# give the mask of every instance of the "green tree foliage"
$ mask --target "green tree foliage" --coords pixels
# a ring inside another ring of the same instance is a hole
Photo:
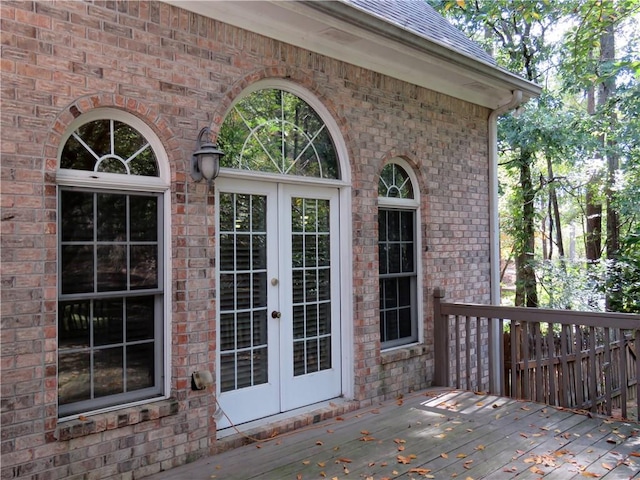
[[[638,139],[640,135],[640,59],[638,43],[640,0],[438,0],[427,0],[439,11],[492,53],[500,65],[544,86],[543,96],[519,109],[519,115],[504,115],[499,121],[501,216],[503,256],[509,251],[516,264],[516,304],[560,308],[604,308],[621,311],[639,311],[640,247],[640,156]],[[590,273],[584,257],[592,258]]]

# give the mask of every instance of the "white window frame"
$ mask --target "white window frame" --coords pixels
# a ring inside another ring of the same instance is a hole
[[[411,183],[413,194],[413,198],[402,198],[378,196],[378,209],[393,210],[410,210],[414,211],[415,219],[414,229],[415,243],[414,262],[415,260],[416,290],[415,307],[417,339],[404,342],[401,339],[389,342],[381,342],[381,351],[387,351],[402,348],[424,342],[424,309],[422,254],[422,241],[421,234],[422,230],[420,200],[417,178],[413,169],[404,159],[395,157],[388,161],[383,167],[384,168],[391,164],[396,164],[406,172]],[[379,288],[379,295],[382,290]]]
[[[56,183],[58,187],[72,187],[102,191],[114,190],[123,193],[151,192],[161,194],[161,205],[163,216],[163,225],[161,247],[162,251],[159,268],[163,280],[161,288],[163,292],[162,305],[163,312],[162,341],[163,357],[162,394],[154,397],[87,411],[84,415],[98,414],[169,398],[171,386],[171,290],[172,281],[171,274],[171,216],[170,169],[167,155],[162,143],[154,131],[142,119],[128,112],[114,108],[99,108],[78,116],[68,127],[59,144],[57,159],[59,166],[63,150],[69,138],[78,128],[87,123],[99,120],[113,120],[122,122],[137,130],[148,142],[156,157],[159,176],[155,177],[118,174],[58,168],[56,172]],[[77,418],[78,412],[67,416],[60,417],[59,421]],[[60,274],[58,267],[58,279]]]

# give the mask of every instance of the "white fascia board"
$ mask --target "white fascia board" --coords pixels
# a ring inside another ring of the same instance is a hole
[[[333,1],[223,1],[168,0],[166,3],[287,43],[395,78],[489,108],[494,109],[510,100],[514,90],[521,90],[525,101],[540,94],[541,88],[537,85],[494,65],[483,62],[421,37],[354,8],[349,4]]]

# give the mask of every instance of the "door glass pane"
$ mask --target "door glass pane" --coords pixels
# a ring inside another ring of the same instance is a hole
[[[266,206],[266,197],[258,195],[226,193],[220,193],[220,240],[219,244],[220,256],[220,319],[219,336],[221,356],[220,361],[220,376],[221,392],[229,391],[261,384],[268,382],[267,356],[268,352],[267,337]]]
[[[331,344],[330,313],[331,306],[330,289],[330,258],[329,254],[330,236],[329,228],[330,222],[330,205],[328,200],[293,198],[291,203],[292,237],[293,317],[294,344],[293,349],[294,376],[297,376],[331,368],[331,356],[327,354],[327,344]]]

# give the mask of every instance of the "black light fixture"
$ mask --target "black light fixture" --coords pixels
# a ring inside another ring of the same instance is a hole
[[[197,140],[196,149],[192,155],[191,164],[191,175],[194,181],[199,181],[204,178],[209,185],[218,176],[220,165],[220,158],[225,155],[216,145],[210,141],[211,131],[209,127],[203,127],[199,133]]]

